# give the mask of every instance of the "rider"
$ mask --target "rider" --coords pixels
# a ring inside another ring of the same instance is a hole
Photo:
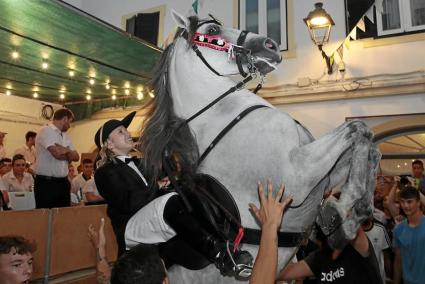
[[[139,243],[157,243],[161,245],[166,244],[169,239],[173,241],[177,239],[187,247],[193,249],[215,264],[222,274],[226,276],[237,276],[243,269],[245,274],[251,270],[253,258],[247,251],[233,250],[233,243],[213,233],[208,232],[203,228],[198,220],[188,212],[179,195],[174,192],[161,193],[160,187],[168,184],[167,180],[163,181],[151,190],[139,162],[129,156],[129,152],[134,148],[134,143],[127,129],[134,117],[136,112],[132,112],[121,121],[113,119],[105,122],[95,135],[95,142],[99,150],[100,159],[97,164],[98,168],[94,176],[98,190],[108,205],[107,213],[111,220],[118,244],[120,255],[124,252],[126,246],[133,246]]]

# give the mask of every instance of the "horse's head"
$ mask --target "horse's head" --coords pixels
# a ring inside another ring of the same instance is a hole
[[[239,73],[244,76],[248,73],[258,72],[264,75],[274,70],[276,65],[281,62],[282,58],[280,53],[278,44],[272,39],[249,32],[223,27],[219,21],[210,15],[210,19],[201,20],[194,16],[187,18],[182,16],[176,12],[172,11],[173,17],[180,28],[180,36],[184,37],[187,41],[188,47],[192,47],[199,57],[203,57],[204,64],[210,65],[210,70],[214,69],[214,73],[222,75],[229,75]]]

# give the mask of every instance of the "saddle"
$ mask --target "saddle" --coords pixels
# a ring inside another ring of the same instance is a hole
[[[222,236],[223,238],[233,240],[237,236],[239,228],[233,221],[240,224],[241,218],[236,204],[233,198],[229,192],[220,182],[210,175],[204,174],[199,174],[195,176],[195,188],[191,189],[184,189],[183,193],[190,204],[192,212],[191,213],[200,223],[202,227],[210,233]],[[176,264],[192,270],[198,270],[203,268],[212,263],[177,236],[164,243],[159,244],[159,251],[167,267]]]

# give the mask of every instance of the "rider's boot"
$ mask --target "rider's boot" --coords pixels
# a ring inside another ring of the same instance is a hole
[[[253,264],[253,257],[249,252],[236,249],[234,250],[233,242],[218,237],[208,232],[200,226],[199,221],[189,213],[187,211],[178,195],[174,195],[168,200],[164,210],[164,219],[188,245],[192,247],[213,263],[219,270],[222,275],[242,278],[249,277],[251,273]]]

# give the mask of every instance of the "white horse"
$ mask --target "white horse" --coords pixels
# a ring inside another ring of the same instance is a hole
[[[257,181],[264,181],[269,177],[275,185],[285,183],[286,193],[294,196],[292,204],[285,214],[280,231],[307,234],[317,218],[324,232],[328,234],[330,244],[335,247],[342,247],[355,236],[360,223],[372,212],[372,201],[374,186],[374,178],[380,154],[372,145],[372,133],[361,121],[347,122],[317,140],[299,123],[247,89],[239,88],[220,99],[216,99],[237,85],[229,76],[241,73],[254,73],[267,74],[281,61],[278,45],[273,40],[251,33],[244,33],[238,30],[225,28],[215,19],[201,20],[195,17],[186,18],[173,11],[173,16],[180,29],[173,43],[164,51],[156,71],[153,86],[155,93],[151,113],[141,137],[141,149],[145,157],[146,169],[152,180],[156,180],[160,171],[162,158],[165,148],[184,153],[179,161],[182,167],[193,167],[197,172],[212,175],[230,191],[239,209],[242,225],[246,228],[259,229],[258,225],[248,208],[249,203],[258,203]],[[233,283],[239,281],[228,277],[222,277],[212,264],[196,272],[176,265],[171,268],[169,274],[172,283]],[[279,248],[279,269],[283,267],[290,261],[297,249],[298,243],[289,247]],[[341,198],[321,207],[323,195],[339,184],[343,184]],[[220,132],[234,120],[238,121],[214,147],[209,147]],[[256,255],[259,246],[243,244],[243,249]],[[208,147],[213,149],[200,162],[198,167],[198,151],[203,154]],[[249,108],[245,116],[240,114]]]

